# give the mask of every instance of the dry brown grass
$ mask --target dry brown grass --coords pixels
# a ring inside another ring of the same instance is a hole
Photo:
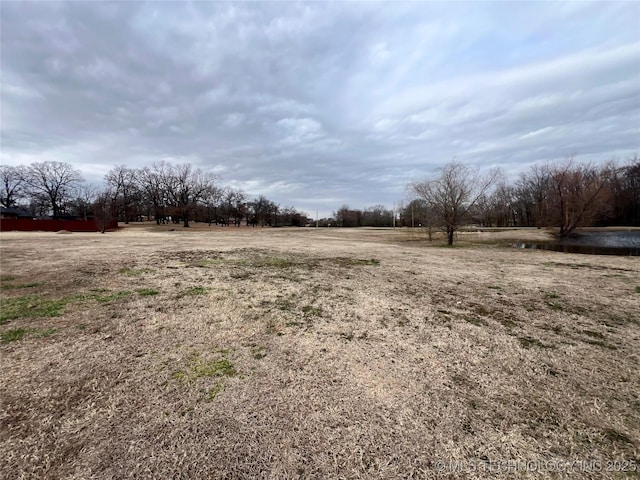
[[[0,431],[0,477],[18,478],[458,478],[458,474],[437,471],[436,460],[505,460],[640,461],[640,350],[640,261],[636,258],[604,257],[509,249],[492,245],[491,238],[513,238],[523,233],[462,234],[459,248],[439,248],[426,241],[424,235],[400,230],[177,228],[132,225],[122,231],[106,234],[2,233],[0,237],[3,304]],[[465,478],[484,478],[487,473],[466,471]],[[572,477],[592,478],[593,473],[576,471]]]

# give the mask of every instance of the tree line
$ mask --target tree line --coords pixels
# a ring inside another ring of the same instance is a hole
[[[409,208],[415,225],[416,219],[419,225],[440,227],[446,232],[448,244],[452,244],[455,231],[465,224],[500,227],[518,227],[522,226],[555,227],[560,237],[571,235],[577,227],[619,225],[640,226],[640,159],[636,155],[624,165],[617,165],[614,161],[599,165],[578,162],[572,157],[556,162],[535,165],[510,183],[498,169],[483,173],[475,168],[454,161],[446,165],[434,177],[421,181],[410,183],[408,187],[415,199],[401,212],[400,224],[408,225]]]
[[[87,184],[78,169],[65,162],[49,161],[17,166],[0,165],[0,177],[1,183],[0,201],[6,208],[18,208],[35,217],[51,216],[55,218],[73,217],[86,219],[93,218],[102,226],[114,219],[125,222],[155,219],[156,223],[181,223],[187,228],[190,221],[221,225],[234,225],[239,226],[243,223],[254,226],[302,226],[311,221],[305,214],[292,207],[282,207],[262,195],[252,198],[240,188],[219,185],[219,178],[189,164],[174,164],[162,161],[139,169],[120,165],[114,167],[104,176],[104,184],[99,186]]]
[[[559,236],[571,235],[577,227],[619,225],[640,226],[640,159],[635,156],[623,165],[610,162],[600,165],[579,162],[573,157],[560,161],[534,165],[514,180],[507,179],[501,170],[495,169],[485,172],[454,160],[440,169],[430,178],[410,183],[407,187],[411,201],[400,203],[398,210],[390,210],[381,205],[355,210],[346,205],[335,211],[332,218],[320,220],[320,226],[359,227],[363,226],[384,227],[401,226],[443,230],[449,244],[453,243],[454,234],[462,225],[474,225],[480,227],[556,227]]]
[[[560,236],[570,235],[577,227],[617,225],[640,226],[640,159],[636,155],[621,166],[611,161],[603,164],[579,163],[572,157],[560,161],[534,165],[514,180],[509,180],[497,169],[484,172],[455,160],[446,165],[430,178],[410,183],[408,187],[412,200],[392,211],[380,204],[361,210],[344,205],[327,218],[314,222],[319,226],[362,227],[420,226],[445,230],[448,243],[452,244],[455,232],[463,225],[502,227],[556,227]],[[105,176],[102,186],[88,185],[77,169],[67,163],[50,161],[18,166],[0,166],[0,201],[6,208],[19,207],[33,216],[95,218],[100,226],[114,219],[125,222],[154,219],[158,223],[182,223],[186,228],[191,221],[222,225],[283,226],[302,226],[315,223],[293,207],[283,207],[261,195],[252,198],[241,189],[220,185],[218,177],[191,165],[160,162],[138,169],[120,165],[113,167]]]

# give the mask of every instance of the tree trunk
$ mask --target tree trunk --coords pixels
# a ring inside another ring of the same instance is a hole
[[[453,245],[454,235],[454,229],[450,227],[448,228],[447,229],[447,242],[449,246],[451,246]]]

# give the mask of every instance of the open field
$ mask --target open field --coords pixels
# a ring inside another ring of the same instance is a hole
[[[453,473],[438,460],[532,462],[554,460],[574,462],[572,478],[628,478],[640,461],[640,258],[587,256],[495,246],[496,239],[544,237],[541,231],[463,234],[457,248],[426,242],[425,235],[398,230],[180,228],[134,225],[109,234],[0,233],[2,305],[0,312],[1,361],[0,478],[487,478],[487,471]],[[540,473],[515,475],[498,466],[492,478],[541,477]]]

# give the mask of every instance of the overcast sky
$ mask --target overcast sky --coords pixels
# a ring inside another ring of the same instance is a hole
[[[327,215],[345,203],[355,208],[403,200],[407,181],[424,178],[455,156],[462,162],[488,167],[501,166],[512,176],[539,161],[556,160],[575,153],[580,160],[623,160],[640,151],[640,2],[475,2],[303,3],[123,2],[17,3],[2,1],[1,7],[1,163],[20,164],[51,160],[67,162],[79,167],[87,180],[98,183],[114,164],[142,167],[158,160],[188,162],[219,175],[222,184],[237,186],[252,194],[264,194],[284,206],[292,205],[314,215]]]

